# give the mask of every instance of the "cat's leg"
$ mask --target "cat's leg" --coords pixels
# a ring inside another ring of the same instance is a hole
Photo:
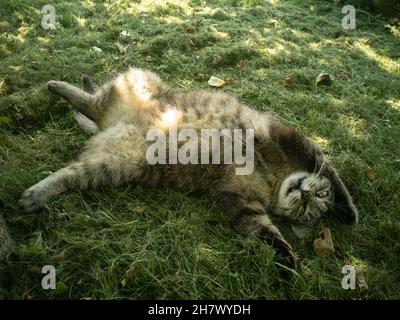
[[[81,113],[82,112],[75,111],[75,113],[74,117],[77,122],[79,127],[85,132],[88,134],[93,134],[98,132],[99,128],[96,123],[88,117]],[[95,94],[95,88],[92,82],[90,77],[86,75],[82,76],[83,89],[86,93],[87,92],[91,94]]]
[[[101,113],[98,107],[96,102],[95,95],[84,91],[66,82],[60,81],[56,81],[52,80],[47,83],[48,90],[53,93],[58,95],[64,98],[77,108],[77,110],[89,118],[96,121],[100,118]]]
[[[71,164],[57,171],[28,189],[23,193],[19,203],[21,209],[25,212],[33,212],[40,209],[49,199],[70,189],[82,189],[95,188],[101,186],[112,185],[117,186],[122,184],[139,178],[143,172],[146,162],[145,155],[146,147],[144,138],[135,130],[113,128],[98,134],[89,140],[87,148],[78,161]]]
[[[41,208],[51,198],[64,192],[69,189],[82,189],[95,188],[104,185],[118,185],[134,178],[135,174],[135,170],[130,170],[119,163],[119,159],[116,159],[103,155],[101,160],[81,161],[75,162],[57,171],[25,191],[20,199],[19,204],[22,210],[27,213],[36,211]]]
[[[237,230],[241,233],[245,235],[254,235],[262,239],[267,241],[277,252],[283,259],[281,262],[287,265],[292,268],[296,268],[296,261],[297,259],[290,244],[286,241],[278,229],[271,221],[267,214],[261,214],[261,215],[250,210],[243,210],[241,218],[235,222],[235,226]]]
[[[217,201],[237,231],[245,236],[254,235],[264,240],[274,248],[283,259],[280,262],[292,268],[296,268],[296,264],[297,259],[290,244],[286,241],[276,226],[272,222],[264,209],[264,205],[256,201],[252,201],[250,202],[243,199],[239,195],[232,193],[223,193],[218,196]]]

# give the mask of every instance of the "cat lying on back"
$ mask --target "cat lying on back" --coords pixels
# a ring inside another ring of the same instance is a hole
[[[47,85],[50,91],[68,100],[81,114],[80,119],[86,120],[87,128],[97,133],[88,140],[85,150],[77,161],[57,171],[25,191],[19,203],[24,212],[32,212],[41,208],[52,197],[68,190],[93,188],[110,184],[115,186],[132,181],[152,187],[168,186],[185,191],[204,190],[218,203],[237,230],[246,236],[252,234],[266,240],[295,266],[296,258],[291,247],[271,220],[274,215],[303,223],[312,222],[331,212],[337,213],[348,223],[358,223],[358,213],[346,188],[333,168],[325,159],[322,153],[307,137],[290,127],[285,126],[269,114],[257,112],[225,93],[204,91],[179,93],[168,88],[155,73],[132,68],[96,91],[88,77],[83,78],[84,91],[65,82],[51,81]],[[204,128],[217,129],[254,129],[254,171],[249,175],[235,175],[237,163],[227,164],[149,164],[146,160],[146,151],[150,144],[145,137],[150,129],[159,128],[168,134],[168,126],[172,124],[165,120],[165,114],[174,114],[174,124],[179,128],[191,128],[199,131]]]

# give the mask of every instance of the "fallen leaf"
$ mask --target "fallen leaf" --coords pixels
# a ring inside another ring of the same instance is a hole
[[[130,36],[129,32],[128,32],[124,30],[124,32],[123,30],[120,34],[121,37],[129,37]]]
[[[237,64],[237,68],[240,69],[241,69],[245,66],[245,62],[246,61],[242,60]]]
[[[0,82],[0,96],[5,95],[7,92],[9,88],[8,85],[9,85],[11,81],[10,77],[7,76],[3,78]]]
[[[65,260],[68,254],[68,250],[66,249],[63,250],[59,253],[55,255],[52,256],[52,258],[58,261],[62,261]]]
[[[206,77],[205,78],[205,74],[201,73],[200,72],[197,76],[197,80],[202,81],[204,81]]]
[[[225,82],[226,82],[227,85],[234,85],[235,83],[234,79],[233,79],[230,77],[228,77]]]
[[[330,256],[334,251],[333,243],[330,230],[327,228],[323,227],[319,234],[322,235],[322,238],[315,239],[313,245],[314,243],[314,250],[317,256],[324,257]]]
[[[361,273],[357,273],[356,277],[356,281],[358,289],[361,291],[366,291],[368,290],[368,286],[365,278],[363,274]]]
[[[212,77],[208,80],[208,84],[213,87],[223,87],[225,85],[225,81],[214,76],[210,76]]]
[[[275,19],[269,19],[268,22],[268,24],[274,27],[278,26],[279,22]]]
[[[92,48],[91,46],[91,51],[97,54],[101,54],[103,52],[101,48],[94,46]]]
[[[288,88],[291,88],[293,86],[294,82],[292,78],[288,77],[287,76],[284,80],[284,86]]]
[[[217,65],[222,59],[223,58],[219,55],[214,55],[214,57],[212,63],[212,64]]]
[[[187,33],[193,33],[195,30],[192,28],[184,28],[183,27],[182,32]]]
[[[373,169],[370,167],[369,167],[365,170],[365,174],[369,181],[371,181],[375,180],[375,175]]]
[[[129,45],[123,46],[121,43],[117,42],[116,41],[115,46],[116,46],[118,50],[121,54],[126,53],[127,49],[128,49]]]
[[[316,79],[316,84],[319,85],[329,85],[331,83],[332,79],[330,75],[327,73],[323,72],[319,74]]]

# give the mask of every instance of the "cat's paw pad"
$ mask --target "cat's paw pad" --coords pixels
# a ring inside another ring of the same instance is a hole
[[[34,188],[30,188],[23,193],[20,200],[19,200],[18,204],[22,211],[26,213],[30,213],[38,210],[43,207],[43,206],[45,202],[46,201],[44,197],[40,195],[40,192]]]

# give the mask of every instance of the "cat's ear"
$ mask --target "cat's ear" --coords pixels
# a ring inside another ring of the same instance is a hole
[[[84,74],[83,74],[81,79],[83,84],[83,90],[88,93],[93,94],[95,93],[95,88],[91,79],[88,75]]]
[[[335,197],[335,204],[334,211],[337,212],[342,221],[346,223],[353,224],[358,223],[358,212],[348,191],[336,171],[326,159],[322,151],[308,138],[303,134],[291,127],[285,126],[282,124],[277,122],[270,125],[270,136],[272,141],[278,145],[285,154],[287,159],[301,166],[310,172],[319,171],[323,166],[323,174],[329,178],[334,187]]]
[[[334,187],[334,197],[335,197],[333,210],[338,217],[345,223],[350,224],[357,224],[359,220],[358,211],[353,202],[352,198],[349,193],[343,182],[334,168],[329,164],[327,164],[327,167],[324,171],[325,176],[329,178]]]

